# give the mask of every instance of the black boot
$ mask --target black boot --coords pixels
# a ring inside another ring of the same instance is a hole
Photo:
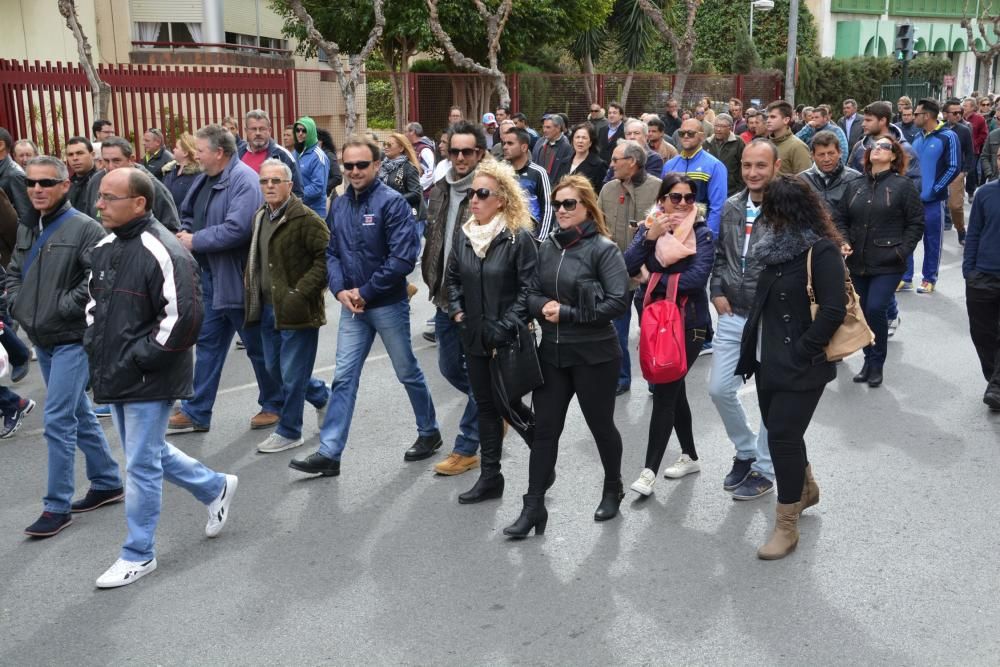
[[[865,361],[859,373],[853,377],[853,382],[858,383],[863,383],[868,381],[871,370],[869,363]]]
[[[479,478],[473,487],[468,491],[459,495],[458,500],[459,504],[472,504],[481,502],[487,500],[501,498],[503,494],[505,484],[504,477],[499,472],[489,477],[485,470],[482,470]]]
[[[883,381],[883,367],[880,365],[876,366],[872,365],[869,372],[867,380],[869,386],[874,388],[880,386]]]
[[[534,527],[536,537],[545,533],[548,515],[544,503],[544,495],[535,495],[525,494],[523,498],[523,508],[521,514],[515,522],[503,530],[504,534],[512,538],[521,539],[526,538]]]
[[[459,496],[459,504],[470,504],[502,497],[504,489],[504,479],[501,473],[501,465],[500,460],[502,449],[502,432],[499,427],[494,431],[493,424],[489,428],[480,428],[481,443],[480,456],[480,476],[475,485],[468,491]]]
[[[602,499],[594,515],[594,521],[605,521],[614,518],[618,513],[620,503],[624,496],[623,484],[620,478],[614,482],[605,482]]]

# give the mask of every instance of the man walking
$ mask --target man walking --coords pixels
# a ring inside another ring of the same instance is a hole
[[[953,223],[958,237],[959,244],[964,244],[966,235],[964,213],[964,209],[966,193],[966,181],[970,173],[974,173],[977,161],[975,156],[973,134],[971,126],[963,120],[964,110],[956,97],[945,102],[942,110],[946,127],[953,132],[958,139],[960,151],[960,168],[956,177],[949,185],[945,229],[950,229]]]
[[[861,119],[858,114],[858,104],[854,99],[848,98],[842,104],[842,110],[843,116],[837,123],[847,138],[848,146],[852,151],[855,144],[862,138],[863,132],[861,125]]]
[[[625,138],[624,134],[625,130],[624,123],[625,119],[624,110],[621,104],[617,102],[612,102],[608,104],[607,118],[599,130],[595,127],[598,138],[598,151],[601,158],[604,162],[609,163],[612,152],[619,141]]]
[[[840,143],[841,153],[841,160],[846,162],[850,149],[846,136],[841,128],[830,119],[830,108],[825,104],[814,107],[812,116],[809,121],[796,133],[796,137],[805,143],[811,149],[813,137],[819,132],[826,131],[833,133]]]
[[[558,114],[548,114],[543,121],[543,139],[537,142],[533,150],[532,157],[533,161],[543,167],[548,174],[550,183],[557,184],[562,177],[569,172],[574,153],[573,147],[564,135],[566,128],[562,116]]]
[[[330,391],[323,382],[311,377],[317,352],[319,328],[325,324],[326,252],[331,237],[327,225],[293,193],[292,173],[287,164],[277,159],[268,159],[261,166],[259,179],[265,203],[254,217],[253,232],[244,276],[246,323],[260,325],[265,365],[274,382],[282,387],[282,405],[276,430],[256,448],[260,453],[275,453],[302,445],[303,407],[307,400],[317,409],[321,428]]]
[[[160,515],[163,479],[186,489],[209,509],[205,535],[215,538],[226,524],[239,478],[213,471],[166,442],[165,433],[173,400],[192,394],[192,346],[196,341],[202,317],[196,262],[175,237],[150,214],[155,190],[148,175],[135,169],[119,169],[102,181],[99,204],[104,225],[112,231],[93,251],[85,344],[93,373],[93,389],[97,400],[112,404],[112,417],[125,453],[129,492],[126,501],[127,537],[116,562],[95,582],[100,589],[129,585],[157,568],[153,539]]]
[[[30,160],[25,178],[34,213],[19,223],[17,241],[8,270],[6,285],[9,311],[33,343],[47,388],[44,418],[44,433],[48,448],[48,484],[43,513],[25,532],[34,537],[51,537],[72,523],[72,512],[85,512],[124,499],[124,490],[118,467],[85,392],[90,378],[83,342],[86,325],[84,313],[88,293],[87,278],[93,249],[106,233],[95,220],[72,208],[66,197],[70,186],[65,164],[55,157],[43,156]],[[75,455],[77,447],[84,453],[90,488],[84,499],[73,503]]]
[[[9,201],[16,211],[19,220],[25,220],[31,216],[32,203],[25,188],[25,172],[14,160],[11,154],[13,140],[9,132],[4,128],[0,126],[0,189],[6,194]]]
[[[70,180],[71,184],[68,196],[73,207],[80,211],[86,211],[88,207],[87,196],[90,180],[98,171],[95,166],[92,143],[85,137],[79,136],[68,139],[66,147],[66,161],[71,171]]]
[[[172,153],[164,147],[164,137],[162,132],[156,128],[150,128],[143,134],[142,143],[145,152],[141,164],[157,179],[161,181],[163,178],[162,167],[174,159]]]
[[[719,113],[713,123],[713,136],[704,142],[704,149],[723,164],[727,173],[727,196],[731,196],[742,190],[745,186],[742,181],[741,171],[742,155],[745,144],[733,131],[733,119],[728,113]]]
[[[144,166],[133,162],[133,145],[120,137],[108,137],[102,142],[101,151],[104,168],[89,179],[87,187],[86,208],[83,212],[96,219],[101,218],[97,206],[100,182],[106,174],[123,167],[134,167],[152,176]],[[180,220],[174,200],[169,190],[160,180],[154,178],[155,201],[153,203],[153,214],[162,224],[172,231],[180,230]]]
[[[718,233],[722,211],[727,198],[728,174],[725,166],[715,157],[703,149],[704,136],[702,122],[696,119],[688,119],[682,123],[679,133],[682,150],[678,156],[670,160],[664,165],[661,178],[670,172],[684,173],[698,184],[696,196],[696,202],[707,205],[706,223],[714,235]]]
[[[778,100],[767,105],[766,127],[771,140],[779,152],[781,173],[795,175],[809,168],[811,164],[811,158],[808,147],[791,132],[790,125],[792,120],[793,112],[791,105],[783,100]],[[860,136],[860,121],[858,127]]]
[[[528,203],[528,209],[536,224],[535,235],[540,242],[547,238],[551,228],[552,213],[551,206],[551,191],[548,176],[544,169],[531,161],[529,148],[530,138],[526,131],[512,128],[502,134],[503,157],[514,169],[518,177],[519,183]]]
[[[322,218],[326,218],[327,208],[327,190],[330,168],[330,161],[319,142],[315,121],[310,117],[306,116],[299,119],[294,126],[296,158],[303,186],[303,201]]]
[[[244,124],[246,135],[246,141],[238,145],[238,158],[259,174],[264,161],[271,159],[276,159],[287,165],[292,175],[292,193],[301,198],[303,194],[302,184],[296,160],[284,147],[279,145],[273,140],[271,122],[268,114],[264,110],[256,109],[248,112],[245,117]]]
[[[376,178],[380,166],[381,152],[377,144],[365,138],[349,138],[343,148],[343,168],[350,185],[345,195],[335,199],[327,223],[332,230],[327,254],[327,272],[330,290],[341,304],[337,338],[336,367],[330,394],[329,406],[321,429],[319,450],[303,459],[293,459],[288,466],[302,472],[327,476],[339,476],[341,459],[349,435],[362,369],[376,335],[382,340],[398,380],[404,385],[416,419],[418,439],[403,458],[413,460],[409,451],[434,452],[442,443],[431,395],[413,352],[410,334],[410,313],[406,288],[406,277],[413,269],[420,249],[412,209],[400,195]]]

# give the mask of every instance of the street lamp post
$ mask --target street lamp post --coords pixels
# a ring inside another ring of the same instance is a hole
[[[749,36],[752,42],[753,36],[754,9],[762,11],[769,11],[774,8],[774,4],[773,0],[751,0],[750,5]]]

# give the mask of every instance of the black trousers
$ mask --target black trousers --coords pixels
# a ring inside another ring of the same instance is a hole
[[[970,278],[966,285],[966,301],[971,337],[981,364],[983,375],[991,386],[1000,388],[1000,276],[987,275],[979,273]]]
[[[804,434],[808,427],[825,387],[803,391],[787,391],[768,386],[758,377],[758,396],[762,419],[767,429],[769,446],[778,490],[778,503],[791,504],[799,501],[804,483],[805,471],[808,461]]]
[[[503,434],[503,420],[506,419],[530,447],[533,439],[533,430],[530,425],[534,423],[534,417],[531,410],[519,399],[514,406],[505,406],[494,391],[492,386],[489,365],[489,358],[471,355],[466,355],[466,362],[470,385],[478,411],[481,460],[481,468],[484,475],[491,476],[499,473]],[[522,429],[515,425],[514,421],[529,425],[528,429]],[[509,419],[511,411],[517,414],[518,420]]]
[[[556,463],[559,439],[563,430],[570,401],[576,395],[586,422],[595,440],[604,469],[605,483],[620,482],[621,476],[622,438],[614,423],[615,395],[621,360],[616,358],[603,363],[559,368],[541,360],[541,367],[545,383],[533,393],[536,416],[536,425],[529,466],[529,495],[542,495]]]
[[[671,432],[676,431],[682,452],[694,460],[698,459],[693,437],[692,415],[686,395],[685,376],[671,383],[653,385],[653,409],[650,420],[645,466],[657,473],[668,445]],[[688,373],[696,361],[704,343],[706,333],[704,329],[689,329],[685,331],[686,339],[686,354]]]

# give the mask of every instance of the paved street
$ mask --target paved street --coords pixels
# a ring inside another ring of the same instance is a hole
[[[34,542],[21,532],[40,513],[47,461],[42,426],[42,381],[36,364],[17,390],[40,401],[15,439],[0,441],[0,665],[14,665],[605,664],[752,665],[995,665],[999,663],[996,476],[1000,466],[1000,418],[981,403],[984,384],[968,334],[955,232],[947,232],[938,294],[901,294],[902,327],[890,343],[885,386],[875,390],[851,384],[860,359],[847,360],[826,393],[806,438],[823,499],[801,519],[798,552],[779,562],[761,562],[754,557],[773,520],[775,497],[737,504],[720,487],[733,453],[706,390],[709,360],[700,358],[688,379],[702,473],[676,481],[659,478],[654,496],[642,502],[630,491],[618,519],[600,525],[591,519],[600,496],[602,473],[596,449],[576,406],[569,412],[545,537],[509,543],[500,530],[517,517],[527,480],[528,449],[512,433],[505,446],[506,495],[502,501],[461,507],[455,499],[475,481],[475,471],[453,478],[435,477],[430,468],[445,452],[426,462],[404,463],[402,454],[416,436],[410,407],[378,342],[365,370],[352,432],[340,478],[308,479],[286,467],[294,452],[265,456],[253,450],[266,433],[247,430],[257,407],[249,364],[242,352],[231,353],[210,433],[173,437],[173,443],[216,469],[241,476],[231,520],[218,540],[204,538],[205,509],[184,491],[168,486],[157,540],[159,571],[125,589],[99,591],[93,581],[116,559],[125,529],[122,505],[79,516],[56,538]],[[414,344],[431,386],[448,449],[464,402],[436,371],[436,351],[419,336],[430,309],[423,284],[412,317]],[[616,416],[625,441],[624,476],[629,485],[642,468],[651,401],[639,380],[619,402]],[[332,377],[337,309],[331,306],[316,368],[327,381]],[[314,412],[306,410],[307,449],[316,446]],[[755,423],[758,417],[752,383],[743,391]],[[82,460],[78,458],[78,496],[87,489]],[[104,422],[119,460],[122,454],[109,420]],[[680,453],[673,439],[664,464]]]

